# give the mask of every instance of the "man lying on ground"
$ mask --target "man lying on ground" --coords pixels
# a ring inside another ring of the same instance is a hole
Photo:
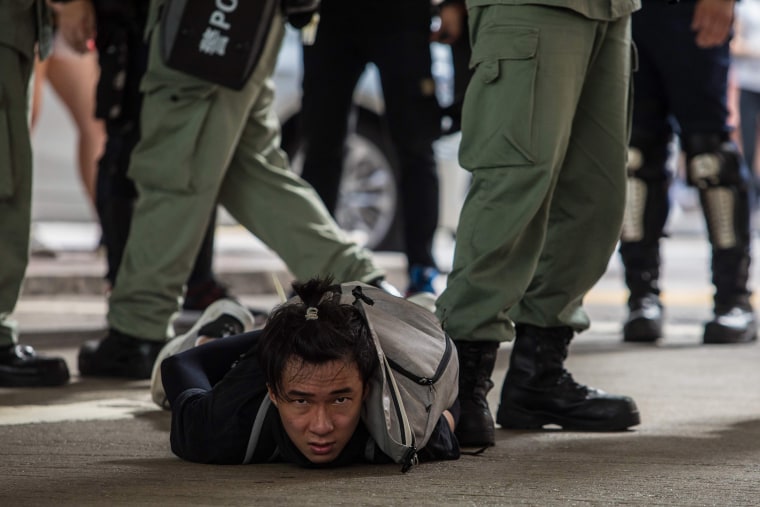
[[[232,464],[288,462],[304,466],[339,466],[354,463],[389,463],[393,461],[374,442],[363,419],[363,406],[369,398],[370,380],[379,368],[379,357],[366,320],[357,306],[340,302],[340,288],[330,280],[313,279],[293,286],[300,301],[286,303],[275,310],[263,330],[244,333],[253,322],[244,307],[228,299],[215,303],[186,335],[169,342],[158,357],[152,381],[153,400],[172,411],[171,448],[178,457],[195,462]],[[459,446],[453,432],[459,408],[456,404],[441,415],[426,445],[417,452],[420,461],[459,458]]]

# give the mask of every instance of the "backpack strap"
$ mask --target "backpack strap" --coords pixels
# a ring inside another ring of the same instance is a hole
[[[264,421],[272,401],[266,394],[261,403],[254,422],[249,440],[245,457],[242,464],[248,464],[252,461],[261,433]]]

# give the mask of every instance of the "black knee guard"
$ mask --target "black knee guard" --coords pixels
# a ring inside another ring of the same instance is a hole
[[[625,215],[621,239],[625,242],[644,242],[648,244],[655,242],[660,238],[669,211],[668,188],[671,177],[667,167],[668,161],[672,155],[670,133],[655,135],[636,133],[633,137],[629,148],[628,163],[628,183]]]
[[[736,145],[724,134],[692,135],[683,139],[687,160],[688,183],[698,188],[713,253],[712,265],[713,281],[716,287],[716,302],[728,301],[747,296],[746,284],[748,277],[750,241],[750,174]]]
[[[711,243],[714,249],[724,249],[740,247],[749,244],[749,197],[750,177],[737,146],[724,135],[693,135],[683,140],[687,159],[687,174],[689,184],[698,188],[708,228]]]

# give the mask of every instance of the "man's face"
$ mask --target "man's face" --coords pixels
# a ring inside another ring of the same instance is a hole
[[[302,454],[313,463],[321,464],[335,460],[350,440],[360,420],[361,409],[366,393],[356,364],[343,361],[334,361],[320,365],[306,364],[296,358],[288,361],[283,376],[283,386],[284,399],[279,399],[270,391],[269,396],[278,409],[284,428],[288,436]]]

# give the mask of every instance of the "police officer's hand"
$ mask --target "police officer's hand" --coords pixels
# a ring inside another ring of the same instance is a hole
[[[431,41],[447,44],[451,44],[458,40],[462,33],[466,17],[466,10],[463,3],[455,2],[451,2],[442,4],[439,11],[440,23],[440,27],[431,34]]]
[[[734,8],[735,0],[698,0],[696,5],[691,27],[696,33],[696,43],[699,47],[706,48],[718,46],[723,44],[727,41],[731,31],[732,24],[734,17]]]
[[[66,42],[76,51],[80,53],[84,53],[92,49],[92,42],[96,33],[96,25],[94,8],[91,0],[75,0],[65,3],[52,4],[57,14],[57,19],[58,29]]]

